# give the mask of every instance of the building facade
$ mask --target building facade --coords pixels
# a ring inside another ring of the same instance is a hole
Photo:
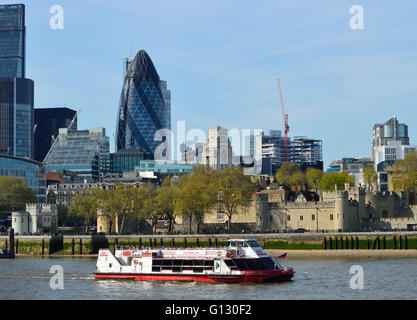
[[[162,143],[155,138],[155,133],[161,129],[168,129],[169,125],[167,110],[163,93],[161,87],[160,79],[151,59],[145,51],[141,50],[129,64],[125,77],[120,100],[116,132],[116,150],[132,149],[150,153],[153,157],[157,147]]]
[[[33,136],[34,118],[34,84],[32,80],[25,78],[25,6],[22,4],[0,5],[0,152],[9,155],[33,159],[34,153],[34,140]]]
[[[230,140],[226,129],[219,126],[214,127],[216,128],[211,128],[208,133],[208,137],[204,146],[202,156],[202,160],[204,165],[209,166],[216,170],[221,170],[228,166],[234,165],[233,164],[234,157]]]
[[[25,51],[26,43],[25,38],[26,33],[25,20],[25,5],[21,4],[12,4],[8,5],[0,5],[0,78],[25,78]]]
[[[287,146],[287,160],[285,160],[285,142],[280,130],[270,130],[269,136],[262,133],[262,168],[261,173],[264,174],[275,175],[276,171],[281,167],[282,163],[286,161],[298,164],[303,171],[310,167],[316,168],[323,171],[322,150],[322,140],[311,139],[304,136],[294,137],[292,140],[288,137]]]
[[[132,150],[127,149],[123,150],[119,150],[118,152],[110,154],[110,173],[116,173],[131,172],[135,171],[135,167],[139,165],[142,160],[147,160],[151,159],[152,154],[138,150]]]
[[[60,128],[66,128],[71,131],[77,131],[77,126],[76,111],[65,107],[60,108],[38,108],[34,109],[34,121],[35,125],[34,132],[34,140],[35,148],[34,159],[37,161],[42,162],[50,149],[54,140],[58,135]]]
[[[22,212],[12,212],[12,227],[16,234],[26,235],[35,234],[53,234],[57,232],[58,228],[58,213],[57,206],[49,204],[26,204],[26,211]]]
[[[109,137],[106,136],[104,128],[92,128],[88,130],[69,131],[68,129],[61,128],[58,135],[44,160],[45,170],[47,174],[49,171],[64,170],[72,171],[77,174],[82,178],[90,180],[97,181],[110,171],[110,146]]]
[[[375,124],[372,133],[371,155],[371,159],[374,163],[374,168],[377,173],[378,179],[378,189],[381,191],[388,191],[388,183],[387,166],[392,164],[397,160],[403,159],[410,152],[415,152],[417,149],[417,145],[410,145],[410,141],[408,135],[408,126],[405,124],[399,123],[395,116],[382,124]]]
[[[42,164],[36,161],[24,158],[20,158],[12,156],[0,154],[0,176],[9,176],[13,175],[24,179],[28,187],[35,191],[38,203],[46,203],[46,179],[43,173],[43,169]]]

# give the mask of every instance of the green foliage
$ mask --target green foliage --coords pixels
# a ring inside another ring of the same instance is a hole
[[[315,192],[317,192],[317,188],[324,174],[323,171],[315,168],[308,168],[306,172],[306,176],[307,184],[312,188],[314,188]]]
[[[276,175],[276,179],[278,183],[286,186],[290,188],[291,188],[292,184],[293,184],[292,177],[295,173],[301,170],[300,166],[297,164],[290,162],[283,162],[280,168],[277,170]]]
[[[70,214],[82,220],[85,226],[85,232],[88,232],[90,225],[96,220],[97,216],[97,211],[99,207],[99,189],[96,189],[90,190],[86,190],[82,193],[77,193],[73,198],[69,210]]]
[[[26,203],[32,203],[36,202],[36,193],[31,189],[27,185],[23,178],[17,177],[12,175],[10,176],[6,176],[0,177],[0,211],[23,211],[26,207]]]
[[[392,180],[393,188],[398,191],[405,191],[415,193],[417,193],[417,152],[413,152],[407,154],[403,160],[398,160],[394,163],[393,168]]]
[[[372,186],[376,186],[377,180],[377,174],[374,169],[373,167],[368,167],[363,170],[363,176],[367,189],[370,190],[374,187]]]
[[[224,205],[225,213],[228,217],[229,222],[228,225],[229,231],[231,222],[232,216],[239,212],[239,208],[243,210],[249,207],[253,193],[256,189],[256,184],[253,183],[249,177],[244,175],[243,168],[228,167],[218,173],[216,182],[217,188],[217,192],[220,192],[221,202]]]
[[[322,190],[326,191],[330,191],[335,190],[335,185],[337,185],[339,190],[344,190],[345,186],[345,183],[353,183],[354,181],[354,177],[349,175],[347,172],[336,172],[334,173],[324,173],[324,174],[321,180],[318,185],[318,187]]]

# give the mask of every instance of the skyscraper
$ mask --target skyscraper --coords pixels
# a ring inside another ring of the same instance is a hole
[[[169,124],[167,110],[163,93],[162,94],[160,79],[151,59],[145,51],[141,50],[137,54],[132,61],[128,63],[128,69],[125,76],[120,100],[116,132],[116,150],[132,149],[150,153],[152,158],[156,148],[162,141],[155,141],[155,133],[160,129],[169,129]]]
[[[12,5],[0,5],[0,78],[25,78],[25,6],[22,4],[14,4]]]
[[[0,152],[17,157],[33,158],[34,152],[34,139],[33,135],[34,121],[34,112],[33,108],[34,96],[34,84],[32,80],[25,78],[25,6],[21,4],[16,5],[1,5],[0,8]]]
[[[388,184],[387,165],[392,165],[397,160],[403,159],[409,152],[413,152],[417,150],[417,145],[410,145],[410,142],[408,134],[408,125],[401,123],[400,124],[395,115],[383,124],[375,124],[372,132],[371,155],[371,159],[374,163],[374,168],[377,173],[379,191],[388,191]]]
[[[76,111],[65,107],[60,108],[36,108],[34,111],[34,119],[35,123],[34,136],[35,150],[34,159],[42,163],[51,146],[55,138],[57,138],[59,132],[59,128],[67,128],[76,131],[77,127]]]

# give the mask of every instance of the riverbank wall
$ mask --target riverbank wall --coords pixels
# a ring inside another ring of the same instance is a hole
[[[260,245],[266,250],[278,255],[283,252],[291,252],[293,257],[312,256],[328,257],[332,256],[341,257],[368,256],[367,251],[372,256],[381,256],[385,255],[400,256],[404,253],[395,254],[391,252],[406,252],[413,256],[412,250],[417,252],[417,232],[371,232],[367,233],[331,233],[327,234],[317,233],[291,234],[237,234],[197,235],[115,235],[94,237],[90,236],[61,236],[59,240],[49,236],[15,236],[15,252],[17,256],[94,256],[99,248],[107,247],[112,249],[116,245],[120,247],[145,248],[166,247],[187,248],[222,247],[226,245],[228,239],[235,238],[252,238],[257,239]],[[0,236],[0,248],[5,248],[7,236]],[[101,242],[97,243],[97,237]]]

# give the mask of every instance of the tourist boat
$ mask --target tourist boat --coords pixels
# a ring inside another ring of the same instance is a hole
[[[255,239],[232,239],[227,241],[227,248],[181,248],[135,249],[117,249],[112,252],[108,249],[99,249],[95,275],[95,279],[123,279],[146,280],[192,281],[215,282],[268,282],[291,281],[295,272],[292,268],[284,268],[264,251],[259,245]]]

